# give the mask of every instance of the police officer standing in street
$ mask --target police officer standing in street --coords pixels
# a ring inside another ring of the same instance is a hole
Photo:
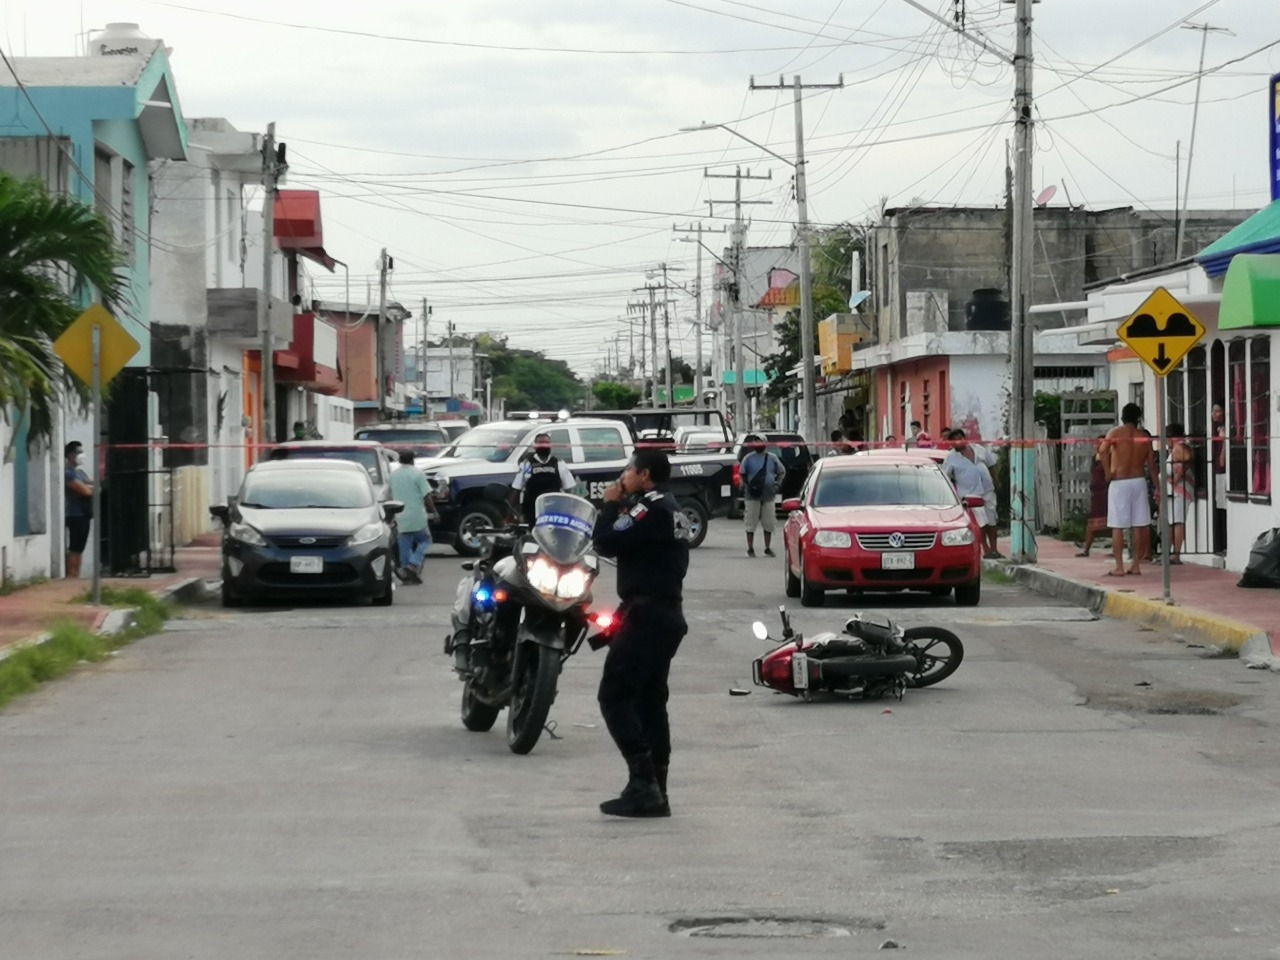
[[[688,627],[682,612],[682,588],[689,557],[687,522],[673,495],[662,489],[670,478],[670,464],[664,451],[649,449],[637,451],[620,479],[605,490],[593,537],[599,555],[616,559],[620,626],[610,642],[598,693],[602,716],[628,767],[629,780],[620,797],[600,803],[602,813],[625,817],[670,817],[666,783],[671,751],[667,705],[670,664]]]
[[[515,478],[512,483],[512,505],[521,508],[524,522],[531,527],[536,517],[536,503],[539,496],[546,493],[570,492],[577,486],[577,480],[567,466],[552,455],[552,446],[549,434],[541,432],[535,436],[533,453],[522,460]]]

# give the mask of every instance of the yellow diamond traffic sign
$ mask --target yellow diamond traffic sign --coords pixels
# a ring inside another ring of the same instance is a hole
[[[1195,315],[1164,288],[1160,287],[1155,290],[1130,317],[1121,323],[1117,331],[1118,336],[1158,377],[1169,374],[1206,333],[1205,328]]]
[[[119,373],[140,348],[139,344],[103,306],[96,303],[84,311],[54,342],[53,349],[71,371],[84,382],[91,385],[93,376],[93,327],[99,327],[100,361],[100,382],[104,386]]]

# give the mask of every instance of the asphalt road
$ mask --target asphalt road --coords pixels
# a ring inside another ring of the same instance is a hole
[[[525,758],[508,753],[501,732],[468,734],[457,721],[459,687],[440,648],[459,571],[451,550],[433,548],[426,586],[399,590],[393,608],[319,605],[229,612],[201,607],[166,631],[17,702],[0,715],[0,955],[38,958],[508,958],[603,955],[635,958],[869,956],[890,939],[917,958],[1256,958],[1280,956],[1277,898],[1280,840],[1279,681],[1168,636],[1089,616],[1009,586],[990,584],[978,609],[927,599],[883,604],[911,622],[941,622],[962,634],[967,658],[954,678],[896,701],[806,704],[762,690],[730,698],[731,685],[749,685],[753,619],[774,623],[782,596],[780,562],[743,557],[737,525],[720,520],[694,558],[687,586],[690,632],[674,665],[672,819],[622,822],[601,817],[595,805],[621,788],[625,771],[603,728],[593,694],[603,656],[585,650],[567,664],[553,716],[557,730]],[[837,595],[826,610],[793,610],[800,629],[838,628],[854,602]]]

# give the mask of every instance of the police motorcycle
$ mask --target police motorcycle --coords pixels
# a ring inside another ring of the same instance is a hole
[[[862,613],[847,619],[841,634],[826,632],[807,638],[793,630],[785,605],[780,607],[782,638],[778,646],[753,662],[753,683],[810,701],[818,696],[875,699],[891,696],[901,700],[907,687],[919,688],[933,685],[953,675],[964,658],[963,644],[953,632],[937,626],[903,628],[887,617]],[[752,626],[757,639],[773,642],[764,623],[757,621]]]
[[[507,709],[507,743],[514,754],[530,753],[546,727],[562,664],[578,650],[593,625],[587,610],[592,601],[592,586],[599,570],[599,559],[590,548],[597,510],[589,501],[571,494],[549,492],[538,497],[533,527],[514,521],[502,528],[475,528],[482,556],[461,566],[469,572],[459,583],[452,615],[452,632],[445,638],[444,651],[454,657],[454,670],[463,682],[461,721],[469,731],[490,731],[503,707]],[[484,499],[506,506],[509,489],[500,483],[486,486]]]

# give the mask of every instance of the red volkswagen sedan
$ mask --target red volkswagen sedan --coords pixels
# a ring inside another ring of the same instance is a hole
[[[896,455],[885,451],[873,456],[831,457],[818,462],[799,497],[782,503],[788,515],[784,528],[784,574],[786,595],[800,598],[803,606],[821,606],[826,590],[845,589],[854,592],[921,590],[942,596],[954,589],[958,605],[978,605],[981,588],[981,547],[979,529],[970,507],[983,503],[979,497],[963,503],[933,458],[905,452]]]

